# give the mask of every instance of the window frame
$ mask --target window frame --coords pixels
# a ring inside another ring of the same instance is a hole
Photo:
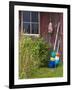
[[[24,22],[23,19],[23,12],[25,11],[20,11],[22,12],[22,25],[21,32],[23,32],[23,35],[30,36],[35,36],[39,37],[40,35],[40,12],[36,12],[38,13],[38,22],[31,22],[31,17],[32,19],[31,12],[33,12],[32,10],[30,13],[30,22],[25,22],[27,21]],[[38,34],[33,34],[31,33],[32,29],[32,25],[33,23],[38,24]],[[30,25],[30,33],[24,33],[23,28],[24,25],[23,24],[25,23],[29,23]]]

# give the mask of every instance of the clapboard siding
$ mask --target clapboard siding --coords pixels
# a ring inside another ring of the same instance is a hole
[[[59,13],[45,12],[46,13],[42,12],[40,14],[40,33],[43,38],[48,42],[49,42],[49,38],[51,35],[51,39],[50,40],[52,45],[54,46],[55,39],[57,30],[57,25],[59,21],[61,23],[60,28],[59,34],[61,38],[61,40],[60,47],[62,51],[63,49],[63,13]],[[50,36],[48,33],[48,25],[50,21],[50,18],[53,25],[53,31]]]

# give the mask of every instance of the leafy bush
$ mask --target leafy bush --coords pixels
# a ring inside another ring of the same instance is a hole
[[[49,54],[50,51],[47,49],[51,46],[47,45],[49,44],[47,43],[42,39],[44,38],[37,38],[35,42],[37,43],[38,48],[37,48],[39,52],[38,56],[39,55],[40,66],[39,64],[40,68],[41,66],[46,67],[47,67]]]
[[[32,74],[36,71],[37,68],[43,66],[47,66],[48,60],[48,56],[50,51],[48,49],[49,45],[43,40],[44,39],[39,37],[33,38],[26,36],[22,36],[19,41],[19,74],[20,78],[30,78]]]

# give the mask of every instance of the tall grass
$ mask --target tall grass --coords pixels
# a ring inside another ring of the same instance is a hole
[[[42,66],[47,66],[49,51],[48,49],[49,45],[42,39],[44,38],[33,38],[26,36],[21,36],[21,37],[19,41],[19,78],[30,78],[32,74],[36,71],[36,69]]]

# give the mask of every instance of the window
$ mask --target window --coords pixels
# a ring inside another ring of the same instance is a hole
[[[27,11],[23,11],[23,30],[24,34],[39,34],[39,27],[40,23],[39,20],[40,22],[39,17],[40,17],[38,12],[33,12]]]

